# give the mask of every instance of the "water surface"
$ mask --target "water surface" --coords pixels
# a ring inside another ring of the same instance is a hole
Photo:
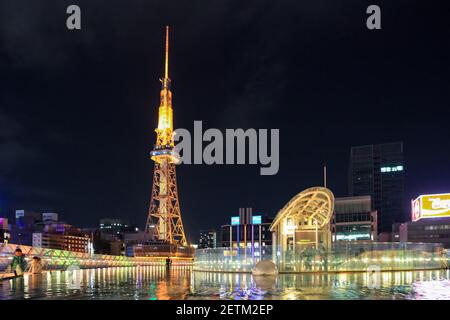
[[[450,299],[450,270],[398,272],[381,272],[379,285],[375,286],[368,282],[368,275],[364,273],[328,274],[286,274],[275,277],[253,277],[249,274],[230,274],[195,272],[189,267],[172,267],[170,271],[163,267],[153,267],[123,267],[80,270],[75,282],[73,274],[67,271],[53,271],[38,275],[25,275],[24,277],[0,282],[0,299],[115,299],[148,300],[171,299],[226,299],[249,300],[275,299],[279,300],[298,299],[305,300],[332,299]]]

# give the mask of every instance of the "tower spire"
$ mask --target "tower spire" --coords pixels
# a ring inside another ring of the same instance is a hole
[[[168,74],[169,58],[169,26],[166,26],[166,31],[165,48],[165,74],[164,78],[167,79],[169,78]]]
[[[164,73],[164,77],[165,78],[161,79],[162,84],[162,88],[163,90],[165,89],[169,90],[170,88],[170,83],[171,81],[169,77],[169,26],[166,26],[165,46],[165,56]]]

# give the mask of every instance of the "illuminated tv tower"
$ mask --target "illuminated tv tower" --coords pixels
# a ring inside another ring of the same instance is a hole
[[[160,94],[160,102],[158,120],[158,125],[155,131],[157,135],[156,143],[153,150],[150,152],[151,158],[155,163],[151,199],[145,232],[149,231],[150,226],[155,226],[156,230],[155,235],[157,240],[176,245],[187,245],[186,239],[183,227],[177,187],[175,165],[180,163],[180,157],[174,149],[173,115],[172,102],[172,93],[170,89],[171,81],[168,74],[169,50],[169,26],[166,27],[165,52],[165,65],[164,78],[159,80],[162,82],[162,88]]]

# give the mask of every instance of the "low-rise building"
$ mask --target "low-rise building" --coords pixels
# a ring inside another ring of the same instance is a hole
[[[129,241],[135,245],[134,238],[138,238],[139,229],[135,226],[131,225],[127,220],[112,218],[104,218],[99,221],[98,229],[93,234],[94,249],[95,253],[114,255],[126,255],[128,237],[134,239]]]
[[[34,232],[32,236],[32,246],[37,247],[48,248],[78,252],[87,253],[92,253],[92,243],[90,235],[85,234],[79,229],[67,224],[61,223],[47,224],[41,232]]]
[[[40,213],[28,210],[21,209],[15,211],[15,226],[16,226],[21,229],[25,229],[32,230],[37,222],[42,221],[42,214]]]
[[[356,196],[354,197],[349,197],[335,198],[335,208],[331,226],[332,230],[332,242],[343,241],[377,241],[377,211],[371,209],[371,196]]]
[[[45,224],[51,223],[55,223],[59,221],[58,218],[58,213],[50,212],[44,212],[46,213],[42,213],[42,222]]]
[[[41,221],[42,221],[42,214],[28,210],[20,209],[15,211],[15,223],[12,225],[10,225],[10,242],[20,245],[25,245],[32,246],[32,236],[35,231],[35,225]]]
[[[0,217],[0,243],[5,243],[5,244],[9,243],[10,239],[10,234],[9,230],[8,219],[6,218]]]
[[[450,193],[445,194],[440,194],[422,195],[411,201],[411,221],[400,224],[399,229],[399,234],[400,242],[411,242],[434,243],[439,243],[443,244],[445,248],[450,248]]]
[[[450,248],[450,218],[438,218],[434,219],[423,219],[418,221],[412,222],[412,221],[404,223],[400,225],[400,242],[410,242],[433,243],[442,243],[445,248]]]

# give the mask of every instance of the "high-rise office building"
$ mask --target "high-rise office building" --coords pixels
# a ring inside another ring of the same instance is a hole
[[[403,206],[404,204],[404,176],[403,143],[401,142],[352,147],[351,150],[349,176],[349,192],[350,196],[359,196],[370,195],[372,199],[372,208],[378,212],[378,232],[391,232],[392,224],[398,222],[404,222],[406,218]]]
[[[123,234],[127,232],[131,232],[135,230],[135,227],[131,226],[129,222],[128,221],[121,219],[117,219],[105,218],[100,220],[99,227],[100,231],[105,238],[112,238],[113,237],[119,239],[123,239]],[[107,235],[110,235],[110,237],[107,237]]]
[[[201,230],[200,233],[199,243],[198,248],[216,248],[217,246],[217,233],[215,230],[211,229],[209,230]]]

